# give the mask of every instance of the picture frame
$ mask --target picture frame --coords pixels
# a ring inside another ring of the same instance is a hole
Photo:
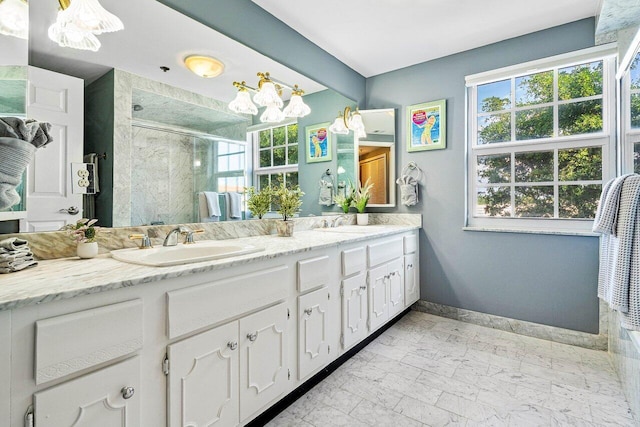
[[[329,130],[330,122],[327,122],[305,127],[305,133],[306,137],[305,141],[306,147],[306,157],[307,163],[312,163],[330,161],[332,160],[332,138],[331,133]]]
[[[446,149],[446,99],[412,105],[406,108],[407,114],[407,152],[413,152],[431,150]]]

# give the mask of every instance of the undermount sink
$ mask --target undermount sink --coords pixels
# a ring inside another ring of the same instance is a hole
[[[179,244],[175,246],[163,247],[163,246],[144,249],[133,248],[129,249],[123,249],[111,251],[112,257],[117,260],[130,263],[152,266],[168,266],[192,263],[232,257],[257,252],[265,249],[246,244],[238,244],[227,241],[200,241],[194,244]]]
[[[385,227],[377,226],[370,226],[347,225],[343,226],[324,228],[315,228],[314,231],[334,233],[366,234],[379,232],[385,230]]]

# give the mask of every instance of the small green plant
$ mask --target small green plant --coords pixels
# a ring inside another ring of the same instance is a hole
[[[247,204],[247,208],[251,211],[252,215],[260,219],[270,210],[272,199],[272,191],[271,187],[266,187],[259,191],[258,191],[253,187],[249,187],[244,189],[248,195]]]
[[[337,194],[334,198],[335,203],[340,206],[343,212],[343,213],[347,214],[352,204],[353,200],[353,192],[350,188],[348,191],[345,191],[345,194]]]
[[[370,183],[370,179],[368,177],[364,185],[360,185],[360,182],[358,182],[358,188],[353,191],[352,201],[352,205],[357,209],[358,213],[363,213],[369,200],[371,195],[370,193],[373,183]]]
[[[65,231],[78,243],[88,243],[96,241],[98,235],[101,230],[100,227],[94,225],[97,221],[97,219],[91,219],[83,218],[78,220],[75,224],[68,224],[60,229]]]
[[[302,204],[301,198],[304,194],[298,185],[288,188],[284,183],[279,186],[271,190],[273,195],[273,201],[276,206],[278,213],[282,215],[282,219],[286,221],[293,217],[296,212],[298,212]]]

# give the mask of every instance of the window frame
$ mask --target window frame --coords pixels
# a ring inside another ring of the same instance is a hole
[[[267,175],[285,174],[294,172],[299,174],[300,150],[300,140],[298,137],[298,162],[294,164],[287,164],[279,166],[260,167],[260,146],[259,133],[265,130],[282,127],[286,127],[294,124],[298,124],[297,119],[283,121],[276,124],[260,125],[251,127],[248,131],[252,149],[253,170],[252,175],[254,187],[259,190],[260,180],[260,176]],[[288,161],[288,132],[285,131],[285,157]],[[272,164],[273,162],[273,137],[271,133],[271,146],[270,150],[272,154]]]
[[[634,145],[640,142],[640,128],[635,129],[631,128],[631,98],[632,94],[640,94],[640,89],[631,89],[631,77],[630,68],[636,57],[640,55],[640,51],[636,51],[629,65],[629,70],[626,71],[620,81],[621,105],[620,118],[621,116],[621,122],[620,126],[621,130],[621,173],[634,173]]]
[[[615,44],[609,44],[502,68],[495,70],[466,76],[465,119],[465,184],[466,188],[465,205],[465,229],[476,230],[537,232],[542,233],[591,233],[593,219],[579,219],[557,218],[559,209],[558,193],[561,185],[602,184],[615,175],[616,94],[615,75]],[[579,102],[599,97],[589,97],[577,98],[567,101],[557,99],[558,83],[558,69],[603,60],[603,78],[602,99],[603,131],[586,134],[561,136],[515,141],[516,123],[514,117],[517,111],[553,106],[553,135],[558,135],[559,119],[557,106],[573,102]],[[512,117],[511,130],[512,140],[506,142],[478,144],[478,123],[477,86],[485,84],[510,79],[512,95],[515,96],[514,87],[516,77],[536,74],[550,70],[554,71],[554,101],[523,106],[511,105],[507,110]],[[493,187],[508,187],[510,191],[512,211],[515,215],[515,187],[530,186],[554,186],[554,218],[510,217],[495,217],[477,216],[477,189]],[[585,181],[559,181],[558,158],[558,150],[585,147],[602,147],[602,179]],[[516,180],[514,159],[517,153],[553,151],[553,181],[523,183]],[[478,157],[493,154],[509,154],[511,159],[511,170],[510,181],[506,183],[484,184],[477,181]]]

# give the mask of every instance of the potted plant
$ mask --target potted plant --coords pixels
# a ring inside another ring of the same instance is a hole
[[[258,191],[253,187],[249,187],[245,189],[247,193],[248,197],[247,202],[247,207],[253,216],[257,217],[258,219],[262,219],[265,214],[269,211],[271,207],[272,197],[272,192],[270,187],[263,188],[262,190]]]
[[[277,223],[278,233],[280,236],[289,237],[293,234],[294,223],[291,219],[297,211],[298,212],[302,204],[301,198],[304,194],[298,185],[288,188],[284,183],[272,190],[273,199],[277,212],[282,216],[283,220]]]
[[[337,194],[334,198],[335,203],[341,207],[343,213],[348,214],[349,209],[352,205],[353,199],[353,189],[345,190],[345,194],[340,194],[342,193]]]
[[[356,217],[356,221],[358,225],[368,225],[368,214],[364,213],[367,204],[371,196],[370,192],[372,187],[373,187],[373,183],[370,183],[370,179],[367,179],[364,185],[360,185],[360,181],[358,186],[353,192],[353,197],[352,205],[356,208],[358,212]]]
[[[90,219],[83,218],[78,220],[75,224],[68,224],[61,229],[66,231],[77,243],[77,255],[83,259],[87,259],[95,257],[98,253],[98,244],[96,240],[101,231],[100,227],[94,225],[97,221],[97,219]]]

